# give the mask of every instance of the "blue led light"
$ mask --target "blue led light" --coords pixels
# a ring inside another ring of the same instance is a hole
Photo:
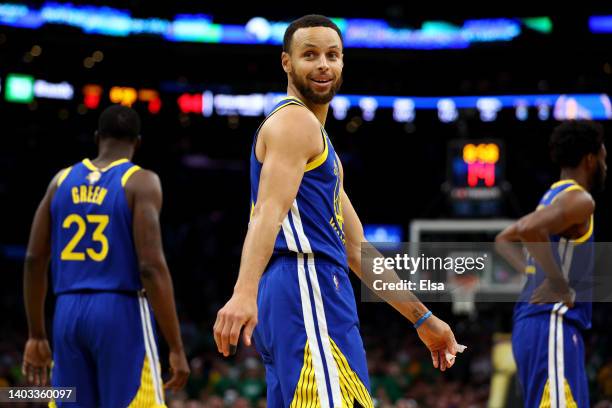
[[[274,22],[261,17],[254,17],[244,25],[232,25],[213,23],[213,17],[206,15],[177,15],[173,21],[156,18],[141,19],[132,17],[128,11],[106,7],[82,6],[64,3],[46,2],[40,10],[30,9],[27,5],[0,3],[0,25],[34,29],[46,24],[66,25],[79,28],[86,33],[112,36],[155,35],[170,41],[238,44],[260,44],[281,45],[288,22]],[[378,19],[353,19],[333,18],[343,34],[345,44],[349,47],[360,48],[431,49],[457,49],[466,48],[476,42],[510,41],[521,34],[521,20],[505,19],[491,19],[469,20],[460,27],[447,22],[435,21],[425,22],[420,29],[390,26],[386,21]]]
[[[591,16],[589,19],[589,28],[592,33],[601,34],[612,33],[612,15],[607,15],[603,16]]]

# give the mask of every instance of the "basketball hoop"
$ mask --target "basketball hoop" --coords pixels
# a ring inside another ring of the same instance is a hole
[[[478,276],[474,274],[455,274],[450,280],[450,292],[453,304],[452,309],[453,313],[457,315],[467,315],[473,318],[476,314],[476,309],[474,301],[477,288],[480,280]]]

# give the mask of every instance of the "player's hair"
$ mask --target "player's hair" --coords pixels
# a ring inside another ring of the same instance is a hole
[[[140,133],[141,127],[140,117],[136,111],[128,107],[120,105],[112,105],[104,110],[99,117],[97,133],[102,139],[107,137],[124,140],[133,141],[137,139]]]
[[[579,165],[583,157],[591,153],[598,154],[604,139],[602,126],[600,124],[586,120],[571,120],[558,125],[554,130],[550,138],[549,146],[552,161],[562,167],[574,168]]]
[[[342,34],[338,26],[330,19],[322,15],[310,14],[311,15],[306,15],[299,18],[290,23],[285,32],[283,40],[283,52],[290,52],[293,35],[299,28],[318,27],[328,27],[334,29],[338,34],[342,44],[343,40]]]

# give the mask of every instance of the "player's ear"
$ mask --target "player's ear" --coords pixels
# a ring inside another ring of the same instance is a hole
[[[291,61],[289,53],[283,51],[281,55],[281,62],[283,69],[286,73],[291,73],[292,69]]]
[[[99,144],[100,140],[100,136],[98,131],[96,130],[94,133],[94,141],[97,147]]]
[[[137,135],[135,143],[135,150],[138,150],[140,148],[142,141],[142,137],[139,133],[139,135]]]
[[[596,168],[598,164],[598,159],[597,155],[593,154],[594,153],[589,153],[586,157],[587,165],[590,170],[592,170]]]

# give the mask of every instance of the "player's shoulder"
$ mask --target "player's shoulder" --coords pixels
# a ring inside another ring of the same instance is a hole
[[[320,132],[321,126],[319,122],[312,112],[307,107],[296,104],[291,104],[284,107],[277,112],[270,116],[262,126],[259,133],[265,144],[269,147],[275,146],[283,150],[293,151],[298,150],[317,150],[320,143]]]
[[[320,124],[314,114],[305,106],[297,104],[288,104],[267,118],[261,130],[266,133],[275,133],[285,131],[286,129],[290,129],[294,132],[309,131],[318,131],[320,128]]]
[[[137,165],[133,166],[127,170],[126,174],[131,173],[125,183],[126,188],[134,189],[155,187],[161,185],[160,179],[157,173],[149,169],[143,168]]]
[[[570,209],[574,208],[591,213],[595,210],[595,201],[589,191],[576,184],[562,191],[555,200],[555,203],[563,207]]]

